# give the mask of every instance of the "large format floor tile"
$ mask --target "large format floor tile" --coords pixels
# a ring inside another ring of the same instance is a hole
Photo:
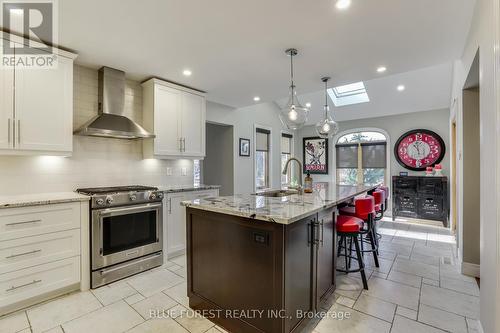
[[[87,314],[79,318],[62,325],[65,333],[119,333],[124,332],[138,325],[144,321],[142,317],[127,304],[123,301],[119,301],[110,305]]]
[[[418,320],[419,321],[444,330],[455,333],[467,333],[467,328],[466,321],[465,317],[454,314],[441,310],[422,304],[419,309]]]
[[[459,315],[471,318],[479,318],[479,297],[459,293],[448,289],[440,288],[424,284],[422,287],[421,296],[421,304],[427,305],[449,312]]]
[[[167,312],[167,310],[173,307],[178,304],[177,302],[163,293],[157,293],[157,294],[136,303],[131,306],[146,320],[160,316],[164,316]]]
[[[393,270],[399,271],[405,273],[411,274],[434,280],[439,280],[439,267],[415,261],[398,258],[394,261]]]
[[[379,333],[390,332],[391,324],[387,322],[337,304],[330,309],[330,312],[341,312],[350,314],[349,318],[339,319],[328,316],[322,319],[315,328],[315,332],[322,333],[342,333],[346,332],[353,333]]]
[[[93,293],[99,300],[104,306],[108,305],[137,293],[130,285],[123,281],[121,281],[105,286],[92,290]]]
[[[33,332],[42,332],[60,325],[73,319],[77,318],[102,307],[100,303],[91,292],[81,292],[62,297],[27,310],[27,313]]]
[[[395,304],[384,301],[383,300],[365,295],[361,295],[355,303],[353,308],[358,311],[365,313],[386,321],[392,322],[395,312],[396,308]]]
[[[151,272],[143,275],[139,275],[128,280],[128,283],[135,289],[140,292],[143,296],[148,297],[183,282],[184,280],[182,277],[166,269],[162,269],[157,271]]]
[[[420,290],[417,288],[395,282],[378,278],[372,278],[369,282],[369,290],[365,290],[361,293],[363,294],[374,297],[408,308],[416,310],[418,309],[419,295]]]
[[[0,318],[0,333],[17,332],[30,327],[25,311],[22,311]]]
[[[190,333],[174,320],[170,318],[166,318],[164,319],[159,319],[149,320],[138,325],[131,329],[128,333]]]
[[[441,330],[425,324],[417,322],[402,316],[396,315],[394,321],[392,328],[391,333],[443,333],[446,331]]]

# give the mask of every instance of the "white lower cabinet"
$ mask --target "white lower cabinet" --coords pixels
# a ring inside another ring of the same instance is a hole
[[[81,285],[86,278],[81,275],[88,275],[86,260],[81,261],[81,254],[89,252],[82,250],[81,244],[88,247],[87,229],[82,230],[82,221],[88,224],[88,203],[74,202],[58,204],[2,209],[0,211],[0,315],[14,311],[51,298],[65,292],[81,289]]]
[[[166,195],[166,199],[164,202],[164,212],[166,212],[164,215],[164,240],[164,256],[165,260],[184,254],[186,251],[186,222],[185,207],[181,206],[182,201],[201,199],[209,197],[214,197],[219,195],[219,189],[212,189],[210,190],[206,190],[171,193]]]

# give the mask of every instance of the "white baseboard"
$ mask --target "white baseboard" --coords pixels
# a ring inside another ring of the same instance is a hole
[[[461,263],[462,266],[461,270],[464,275],[475,277],[479,278],[480,276],[480,266],[481,265],[464,262]]]

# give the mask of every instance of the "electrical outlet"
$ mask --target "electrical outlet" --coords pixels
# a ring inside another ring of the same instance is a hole
[[[173,172],[172,174],[172,168],[171,167],[167,167],[166,172],[167,172],[167,176],[172,176]]]
[[[187,176],[187,169],[186,167],[182,167],[181,170],[181,176]]]

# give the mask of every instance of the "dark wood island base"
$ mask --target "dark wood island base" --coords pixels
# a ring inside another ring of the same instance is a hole
[[[314,319],[314,314],[320,307],[321,302],[325,302],[335,289],[336,238],[334,225],[335,217],[335,207],[326,209],[290,224],[274,223],[187,207],[187,277],[189,304],[192,309],[201,311],[204,316],[233,333],[254,333],[258,332],[275,333],[299,332]]]

